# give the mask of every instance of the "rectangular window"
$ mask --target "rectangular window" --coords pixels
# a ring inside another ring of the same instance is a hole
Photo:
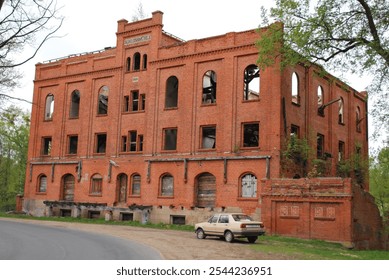
[[[338,160],[339,162],[344,160],[345,158],[344,159],[345,155],[345,143],[343,141],[339,141],[338,144]]]
[[[129,144],[129,151],[133,152],[137,151],[137,131],[130,131],[129,134],[130,143]]]
[[[259,147],[259,123],[246,123],[244,124],[243,125],[243,140],[242,138],[243,147]]]
[[[132,104],[131,109],[132,107],[132,111],[138,111],[139,109],[139,92],[137,91],[133,91],[131,94]]]
[[[163,146],[163,150],[176,150],[177,146],[177,128],[170,128],[168,129],[164,129],[163,132],[163,137],[164,141]]]
[[[77,154],[78,142],[78,136],[69,136],[68,139],[68,154]]]
[[[131,185],[132,183],[131,190],[131,194],[135,196],[139,196],[140,194],[141,180],[141,176],[139,175],[133,175]]]
[[[50,156],[51,155],[52,143],[52,138],[50,137],[44,137],[42,140],[42,155]]]
[[[291,136],[293,136],[297,138],[300,138],[300,127],[296,125],[294,125],[292,123],[291,128],[291,133],[290,131]]]
[[[145,109],[145,94],[139,94],[139,91],[132,91],[130,95],[128,95],[124,96],[123,105],[123,112],[135,112],[144,111]]]
[[[130,104],[130,96],[126,95],[128,96],[124,96],[123,105],[123,112],[129,112]]]
[[[202,127],[201,128],[201,148],[204,149],[215,149],[216,145],[216,126],[204,126]]]
[[[317,134],[317,158],[319,159],[324,157],[324,135],[320,134]]]
[[[107,135],[105,134],[97,134],[96,137],[96,145],[95,152],[98,153],[105,153],[106,151],[106,147]]]
[[[99,175],[94,175],[92,178],[91,184],[91,188],[90,193],[92,195],[101,195],[102,193],[102,188],[103,178]]]
[[[121,141],[121,152],[126,152],[127,150],[127,136],[122,136]]]

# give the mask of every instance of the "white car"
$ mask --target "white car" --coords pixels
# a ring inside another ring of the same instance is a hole
[[[232,242],[236,238],[247,238],[250,243],[254,243],[260,235],[265,235],[265,230],[263,222],[253,221],[251,217],[242,213],[218,213],[211,216],[209,220],[205,222],[195,224],[195,232],[198,239],[203,239],[207,236],[218,236],[224,238],[228,242]]]

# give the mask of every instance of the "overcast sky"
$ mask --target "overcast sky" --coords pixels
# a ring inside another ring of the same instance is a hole
[[[58,37],[47,42],[33,60],[19,69],[24,73],[24,78],[21,83],[22,87],[16,90],[12,95],[32,101],[33,83],[36,63],[41,62],[74,54],[99,50],[109,46],[114,47],[116,42],[117,20],[124,19],[130,21],[135,14],[140,2],[147,17],[151,17],[151,13],[158,10],[164,13],[163,18],[164,30],[185,40],[198,39],[223,34],[230,32],[247,30],[256,28],[261,24],[260,10],[261,6],[269,7],[274,4],[275,0],[246,0],[242,1],[230,0],[197,0],[193,1],[177,0],[113,0],[109,1],[99,0],[57,0],[58,5],[61,9],[61,13],[65,18],[62,28],[56,33]],[[351,86],[358,90],[364,90],[364,86],[351,81]],[[30,110],[32,105],[16,103]]]

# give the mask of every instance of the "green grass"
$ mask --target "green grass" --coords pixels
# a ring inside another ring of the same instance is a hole
[[[252,249],[264,253],[281,255],[284,259],[309,260],[311,259],[316,260],[389,260],[389,251],[363,250],[348,249],[340,244],[317,240],[308,240],[295,238],[291,238],[279,236],[260,236],[258,240],[255,244],[250,245]],[[0,217],[38,220],[57,221],[75,223],[102,224],[110,225],[133,226],[169,230],[173,230],[194,231],[194,227],[189,225],[153,224],[149,223],[145,224],[135,221],[106,221],[102,219],[70,218],[72,217],[34,217],[26,215],[8,214],[0,211]]]

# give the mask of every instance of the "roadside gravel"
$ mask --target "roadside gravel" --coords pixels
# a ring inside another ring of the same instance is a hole
[[[91,232],[101,234],[105,234],[138,242],[152,247],[159,251],[163,257],[168,260],[231,260],[235,259],[240,260],[266,259],[264,260],[286,259],[284,255],[280,254],[271,254],[254,251],[246,240],[239,240],[233,243],[228,243],[217,238],[212,238],[208,237],[203,240],[198,240],[194,233],[190,232],[170,230],[164,230],[125,226],[115,225],[105,225],[91,224],[73,223],[49,221],[28,220],[16,219],[10,219],[17,222],[39,224],[52,227],[73,229]],[[260,243],[261,237],[255,242]],[[0,218],[9,220],[9,218]]]

